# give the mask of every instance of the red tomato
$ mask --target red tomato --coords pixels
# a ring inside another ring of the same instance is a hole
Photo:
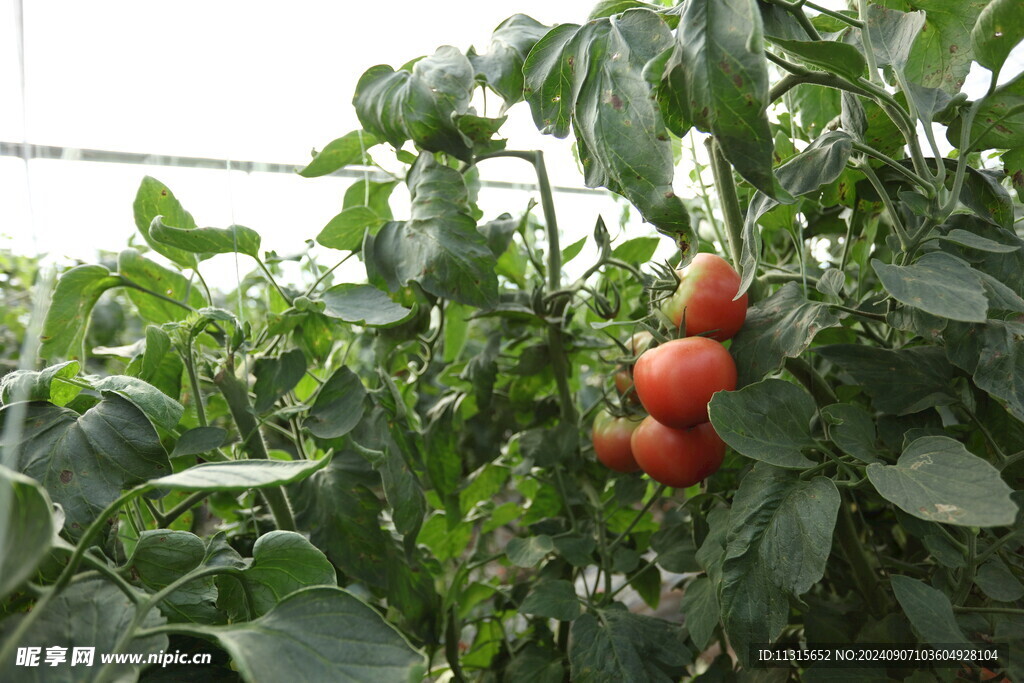
[[[735,389],[737,378],[736,366],[728,351],[718,341],[703,337],[690,337],[670,341],[646,352],[639,358],[634,368],[635,389],[641,403],[650,415],[663,424],[678,429],[684,429],[709,420],[707,406],[713,394],[719,391]]]
[[[701,481],[718,470],[722,463],[726,447],[709,422],[684,430],[669,427],[648,416],[633,433],[631,441],[632,450],[639,467],[655,481],[677,488],[686,488]]]
[[[745,292],[739,299],[733,300],[739,289],[740,277],[728,262],[716,255],[708,253],[698,253],[688,266],[677,271],[680,281],[675,293],[662,304],[662,310],[678,328],[682,323],[685,314],[685,336],[692,336],[711,332],[711,337],[720,341],[728,340],[738,332],[745,321],[748,300]]]
[[[592,435],[594,447],[598,460],[610,469],[621,472],[632,472],[640,470],[632,454],[630,442],[632,434],[641,423],[641,418],[621,417],[615,417],[605,410],[601,410],[597,415],[594,421]]]
[[[620,366],[615,372],[613,376],[614,384],[620,396],[625,396],[628,394],[635,399],[635,393],[629,391],[633,388],[632,370],[631,366]],[[638,356],[648,349],[653,340],[652,334],[646,331],[642,331],[633,335],[625,345],[628,351],[633,357]]]

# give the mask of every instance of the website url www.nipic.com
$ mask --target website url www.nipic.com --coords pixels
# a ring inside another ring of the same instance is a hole
[[[75,667],[111,664],[157,664],[163,667],[174,665],[209,665],[212,661],[212,654],[206,653],[159,652],[146,654],[132,653],[100,653],[97,662],[96,647],[75,647],[71,648],[56,646],[50,647],[18,647],[16,657],[16,667],[56,667],[64,665]]]

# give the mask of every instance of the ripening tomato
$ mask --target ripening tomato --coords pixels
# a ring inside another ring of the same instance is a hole
[[[662,304],[662,310],[678,328],[682,324],[685,313],[685,336],[691,336],[710,333],[712,338],[722,341],[732,338],[742,327],[746,316],[748,298],[746,293],[734,301],[740,285],[740,277],[729,263],[717,255],[708,253],[698,253],[687,267],[677,270],[680,281],[675,293]]]
[[[633,387],[632,366],[620,366],[615,372],[613,376],[614,384],[620,396],[625,396],[628,394],[635,397],[630,391]],[[625,345],[629,354],[635,357],[643,353],[649,347],[653,340],[653,335],[649,332],[645,330],[634,334]]]
[[[642,417],[614,417],[606,410],[601,410],[594,420],[592,436],[595,453],[599,461],[612,470],[623,472],[631,472],[638,471],[639,467],[633,457],[630,442],[633,431],[640,425]]]
[[[631,441],[632,452],[639,467],[655,481],[676,488],[686,488],[701,481],[718,470],[722,463],[726,447],[709,422],[705,422],[685,430],[668,427],[649,416],[643,420],[633,433]]]
[[[728,351],[721,343],[707,337],[689,337],[670,341],[647,351],[639,357],[633,371],[636,393],[647,412],[662,424],[678,429],[684,429],[709,420],[707,406],[713,394],[719,391],[735,389],[737,378],[736,366]]]

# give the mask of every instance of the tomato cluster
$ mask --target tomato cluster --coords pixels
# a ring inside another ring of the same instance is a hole
[[[742,326],[746,316],[747,296],[736,297],[740,281],[738,274],[726,261],[712,254],[698,254],[688,267],[678,270],[679,283],[673,295],[662,304],[662,310],[684,336],[650,348],[654,337],[645,331],[631,337],[627,347],[636,357],[635,367],[618,369],[613,380],[625,404],[637,399],[649,416],[643,418],[626,416],[616,417],[604,409],[595,419],[593,433],[595,453],[600,461],[611,469],[623,472],[642,470],[655,481],[678,488],[690,487],[717,471],[721,465],[726,447],[708,420],[707,406],[715,392],[735,390],[737,375],[735,363],[722,342],[734,336]]]

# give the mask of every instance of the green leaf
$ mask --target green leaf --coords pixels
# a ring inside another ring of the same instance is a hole
[[[323,553],[301,535],[295,532],[275,530],[260,536],[253,547],[253,559],[236,575],[217,577],[216,581],[219,592],[218,604],[228,615],[232,622],[242,621],[264,615],[289,595],[301,589],[321,585],[335,586],[337,582],[334,568]],[[255,614],[249,614],[245,594],[240,582],[245,582]]]
[[[970,322],[983,322],[987,319],[988,302],[977,274],[965,263],[957,258],[941,252],[927,253],[910,266],[899,266],[886,264],[874,258],[871,263],[883,286],[897,301],[940,317]]]
[[[314,436],[323,439],[336,439],[348,433],[361,421],[365,408],[365,389],[360,379],[352,370],[342,365],[319,390],[304,425]]]
[[[392,518],[396,531],[411,542],[419,533],[427,508],[422,485],[406,460],[414,457],[408,453],[404,453],[402,449],[411,447],[403,440],[389,436],[384,439],[384,456],[373,463],[380,474],[386,499],[392,510]],[[381,433],[385,433],[388,427],[387,417],[371,423],[379,427]]]
[[[967,451],[964,445],[947,437],[927,436],[916,439],[908,445],[895,466],[872,464],[867,469],[868,477],[881,496],[909,514],[924,520],[964,526],[992,527],[1012,524],[1017,513],[1017,507],[1010,498],[1011,490],[992,465]]]
[[[959,199],[966,206],[972,210],[985,221],[1012,232],[1014,223],[1014,209],[1012,199],[1001,183],[1004,176],[1001,171],[977,169],[968,166],[967,173]]]
[[[673,92],[673,101],[681,108],[680,117],[703,131],[714,134],[725,156],[741,176],[766,195],[782,198],[786,197],[772,173],[773,140],[766,113],[768,102],[768,71],[763,49],[762,20],[755,0],[743,0],[725,3],[714,0],[691,0],[682,7],[674,50],[664,66],[665,87]]]
[[[185,210],[167,186],[154,178],[147,176],[142,180],[133,204],[135,224],[148,245],[157,252],[183,268],[195,268],[199,261],[193,253],[164,244],[152,238],[150,234],[150,227],[155,217],[162,216],[168,225],[187,230],[195,228],[196,224],[190,213]]]
[[[398,184],[398,180],[379,182],[361,179],[352,184],[345,192],[342,209],[349,209],[354,207],[363,206],[367,207],[383,220],[390,220],[393,216],[388,202],[394,189]]]
[[[49,552],[55,533],[53,507],[45,489],[32,479],[0,465],[0,601],[32,576],[36,568]]]
[[[132,287],[127,287],[125,291],[143,319],[150,323],[160,324],[184,320],[190,314],[189,307],[199,309],[209,304],[203,295],[197,282],[191,282],[180,273],[162,266],[151,260],[144,257],[135,249],[125,249],[118,256],[118,269],[120,274],[135,284],[181,303],[177,305]]]
[[[730,349],[738,369],[738,386],[745,386],[779,370],[786,358],[795,358],[806,350],[820,330],[839,325],[839,319],[824,303],[807,300],[798,283],[787,283],[766,299],[757,302],[748,309],[744,325],[732,342]]]
[[[74,646],[95,648],[96,654],[93,667],[62,665],[58,668],[44,665],[34,667],[18,666],[14,657],[0,664],[0,680],[30,683],[50,683],[54,681],[94,681],[100,667],[99,653],[112,653],[118,645],[126,652],[139,655],[144,663],[150,655],[158,655],[168,649],[168,637],[162,633],[121,642],[136,614],[135,604],[111,582],[104,579],[89,579],[74,582],[53,598],[22,636],[24,644],[45,648],[55,646],[70,647]],[[120,680],[137,680],[140,666],[128,664],[112,665],[112,673]],[[26,615],[20,614],[0,622],[0,641],[5,642]],[[135,628],[155,628],[166,622],[156,610],[151,610]],[[67,661],[71,662],[71,650],[67,649]]]
[[[844,452],[865,463],[876,463],[881,461],[877,458],[876,434],[874,420],[870,414],[858,405],[846,403],[828,405],[821,410],[822,418],[828,426],[828,433],[831,440]]]
[[[363,128],[397,148],[410,139],[422,149],[433,152],[445,152],[467,162],[472,154],[471,147],[455,123],[455,116],[467,113],[474,83],[474,69],[468,58],[452,46],[442,46],[432,56],[417,60],[410,70],[395,71],[388,65],[373,66],[360,77],[353,100],[357,115]]]
[[[581,251],[587,240],[587,236],[585,236],[561,250],[561,254],[562,264],[564,265],[576,257]]]
[[[596,548],[596,541],[590,536],[570,535],[554,538],[554,544],[557,552],[570,564],[576,567],[585,567],[593,564],[593,553]]]
[[[580,51],[578,35],[581,29],[580,25],[566,23],[556,26],[537,42],[528,55],[523,67],[525,95],[538,130],[544,134],[551,134],[558,138],[566,138],[571,128],[571,115],[583,76],[577,77],[576,72],[583,74],[584,61],[579,60],[586,55]]]
[[[163,223],[161,216],[156,216],[150,227],[150,237],[159,243],[199,255],[199,259],[204,259],[213,254],[232,253],[241,253],[258,259],[261,242],[260,235],[252,229],[238,225],[233,225],[226,228],[203,228],[185,229],[169,226]]]
[[[50,300],[41,336],[42,344],[39,351],[41,357],[49,361],[54,361],[65,358],[83,361],[85,352],[83,346],[92,311],[101,295],[108,289],[122,284],[122,278],[100,265],[81,265],[66,271],[60,276]]]
[[[805,482],[794,473],[759,462],[742,480],[733,502],[724,560],[720,600],[722,615],[731,644],[744,660],[748,644],[773,642],[788,622],[789,598],[802,595],[822,578],[832,545],[832,536],[841,499],[832,480],[820,476]]]
[[[825,70],[845,77],[852,81],[866,74],[867,67],[866,60],[858,48],[850,44],[834,41],[820,41],[788,40],[772,37],[771,42],[807,63]]]
[[[544,648],[534,641],[529,641],[517,651],[505,670],[506,679],[512,681],[530,681],[534,683],[562,683],[566,675],[564,668],[562,657],[551,649]]]
[[[179,403],[148,383],[136,378],[122,375],[112,375],[100,379],[92,378],[84,378],[96,391],[114,393],[128,400],[140,410],[157,426],[167,431],[172,431],[177,425],[184,413],[184,407]]]
[[[347,208],[330,220],[317,237],[316,241],[323,246],[344,251],[358,251],[362,246],[366,232],[370,230],[374,235],[386,221],[369,207],[360,205]]]
[[[612,256],[629,263],[638,264],[645,264],[651,260],[660,242],[659,238],[653,237],[638,237],[626,241],[616,247],[612,252]]]
[[[598,0],[591,10],[587,18],[588,22],[592,20],[621,14],[630,9],[642,8],[654,11],[661,11],[663,8],[657,5],[642,2],[639,0]]]
[[[777,181],[794,197],[808,194],[836,180],[843,172],[851,154],[853,141],[848,133],[841,131],[830,131],[817,139],[803,151],[790,159],[776,170]],[[741,282],[739,293],[745,292],[753,281],[761,255],[761,236],[757,224],[761,217],[780,202],[764,193],[757,193],[749,204],[743,228],[743,240],[740,266]]]
[[[971,128],[969,143],[971,151],[981,151],[994,148],[999,149],[1009,149],[1024,146],[1024,73],[998,87],[993,93],[982,98]],[[959,117],[950,124],[947,133],[947,138],[954,147],[960,149],[963,118]]]
[[[509,541],[506,550],[506,554],[511,562],[518,567],[534,567],[547,555],[554,551],[554,545],[550,536],[542,534],[525,538],[514,538]]]
[[[934,347],[915,347],[898,350],[891,350],[860,345],[847,345],[842,344],[816,348],[815,352],[849,373],[855,384],[863,385],[875,408],[887,414],[906,415],[940,405],[948,405],[956,401],[950,388],[953,381],[954,371],[945,358],[941,349]]]
[[[200,455],[211,451],[224,445],[228,432],[223,428],[206,426],[208,427],[196,427],[185,432],[179,437],[171,454],[171,458],[191,455]]]
[[[202,539],[190,532],[159,529],[142,531],[128,564],[133,576],[152,592],[161,590],[203,564],[207,549]],[[160,611],[171,621],[205,623],[224,623],[226,617],[216,608],[217,590],[213,576],[208,576],[191,581],[173,592],[160,604]]]
[[[737,391],[722,391],[715,394],[709,404],[710,421],[721,438],[730,446],[747,457],[784,468],[803,469],[815,464],[802,454],[802,450],[816,447],[816,443],[810,432],[809,424],[816,411],[814,400],[804,389],[790,382],[774,379],[767,379]]]
[[[1024,333],[1024,325],[991,320],[985,325],[957,326],[947,331],[946,336],[947,347],[946,352],[951,362],[973,375],[974,382],[980,389],[1005,402],[1008,410],[1019,420],[1024,420],[1024,350],[1019,340]]]
[[[53,501],[63,507],[67,522],[65,529],[72,538],[78,538],[108,504],[114,501],[125,488],[170,471],[167,456],[151,423],[139,409],[121,396],[107,393],[101,401],[81,415],[71,410],[37,402],[0,408],[0,421],[5,440],[14,432],[6,421],[17,414],[13,408],[24,407],[24,419],[18,440],[0,443],[16,453],[16,469],[44,484]]]
[[[407,179],[412,201],[411,220],[387,223],[374,238],[367,237],[364,247],[368,273],[382,278],[393,292],[413,280],[434,295],[462,303],[488,309],[497,303],[496,259],[468,211],[468,195],[463,177],[457,170],[436,163],[430,155],[422,154],[410,171]]]
[[[979,567],[975,577],[975,582],[985,595],[994,600],[1002,602],[1014,602],[1024,597],[1024,586],[1012,572],[1006,563],[996,554]]]
[[[679,680],[693,657],[684,642],[684,632],[680,626],[663,620],[631,613],[622,609],[608,609],[584,614],[572,623],[569,652],[572,680],[581,683],[595,683],[607,681],[643,681],[651,683],[668,683]]]
[[[293,680],[316,681],[362,680],[402,683],[421,677],[425,669],[425,658],[409,644],[406,638],[370,607],[346,591],[332,587],[313,587],[294,592],[256,620],[223,627],[207,627],[202,629],[226,649],[245,680]]]
[[[967,230],[959,229],[954,229],[939,238],[943,240],[975,250],[996,253],[1008,253],[1019,250],[1022,246],[1019,244],[1007,244],[989,239]]]
[[[580,616],[581,608],[573,584],[566,580],[553,580],[538,583],[533,589],[520,606],[519,613],[554,619],[561,621],[572,621]]]
[[[979,14],[971,34],[971,41],[975,60],[994,73],[998,73],[1011,52],[1024,37],[1024,20],[1019,3],[1015,0],[991,0]]]
[[[921,581],[906,576],[894,575],[890,580],[897,599],[922,641],[935,645],[959,645],[970,647],[969,642],[958,625],[949,599],[945,594]]]
[[[305,375],[307,367],[305,356],[301,350],[293,348],[283,353],[277,358],[260,358],[255,361],[254,372],[256,379],[253,389],[256,399],[254,403],[254,410],[258,413],[263,413],[272,408],[279,399],[294,388]]]
[[[414,311],[396,303],[383,292],[372,286],[343,283],[328,289],[317,299],[325,304],[323,314],[329,317],[339,319],[345,322],[366,326],[388,326],[400,323],[410,318]]]
[[[477,79],[485,83],[504,100],[504,109],[523,99],[524,80],[523,73],[523,65],[531,49],[549,31],[548,27],[523,14],[515,14],[498,25],[492,34],[488,52],[480,56],[472,46],[466,54],[473,67]]]
[[[355,130],[329,143],[320,152],[316,154],[310,163],[298,171],[299,175],[308,178],[323,176],[349,165],[363,162],[366,150],[377,144],[379,140],[372,134],[362,130]]]
[[[0,403],[8,404],[20,401],[49,401],[61,407],[71,400],[80,392],[82,388],[60,380],[74,378],[78,375],[81,365],[78,361],[67,361],[48,367],[41,371],[15,370],[0,378]]]
[[[925,12],[902,12],[879,5],[873,4],[868,6],[866,21],[866,27],[871,40],[877,67],[891,66],[901,72],[907,64],[914,42],[925,23]]]
[[[147,481],[149,488],[154,489],[215,492],[220,491],[235,491],[280,486],[300,481],[324,467],[330,459],[326,457],[320,460],[283,461],[277,460],[243,460],[203,463],[177,473]]]
[[[721,618],[720,613],[717,594],[713,585],[707,577],[699,577],[687,584],[680,603],[680,608],[685,616],[685,623],[690,636],[698,650],[704,651],[710,643]]]

